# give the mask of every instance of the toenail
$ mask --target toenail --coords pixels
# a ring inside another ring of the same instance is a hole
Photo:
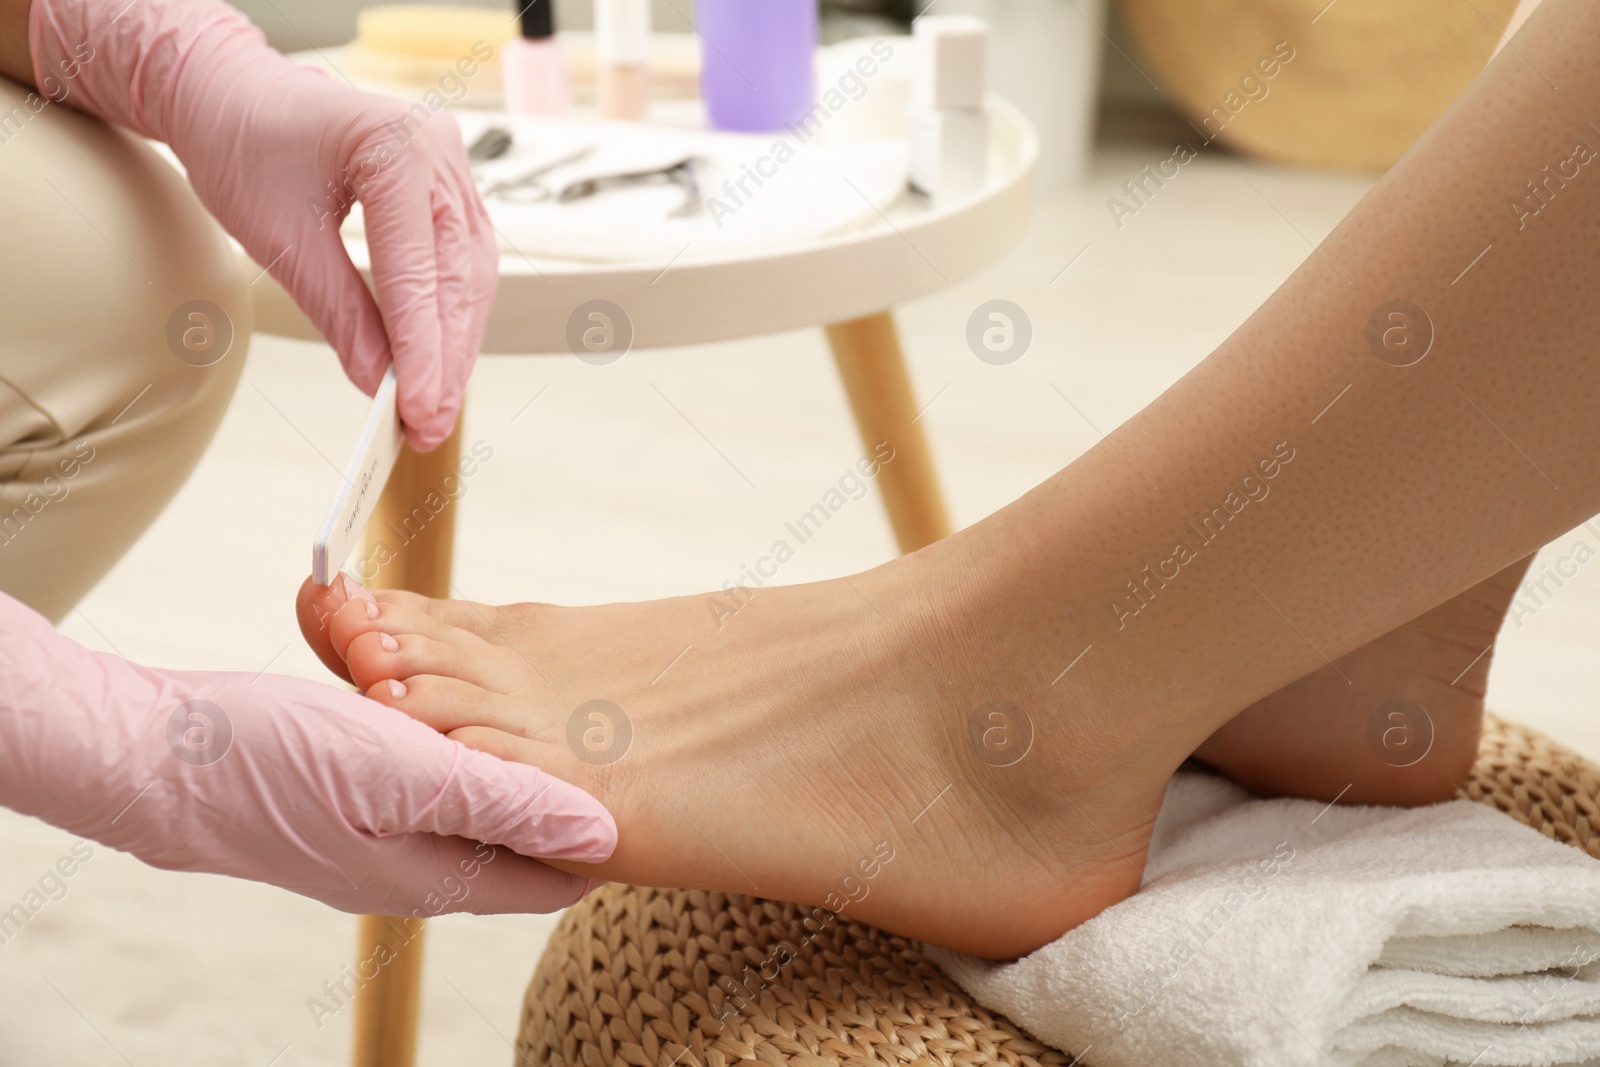
[[[399,642],[391,635],[385,633],[380,635],[380,643],[384,651],[389,652],[397,652],[400,648]]]
[[[390,680],[387,683],[391,697],[397,699],[402,698],[406,695],[408,691],[407,687],[404,683],[397,680]]]
[[[347,574],[341,573],[339,577],[343,591],[348,599],[362,600],[375,605],[375,599],[371,593]]]

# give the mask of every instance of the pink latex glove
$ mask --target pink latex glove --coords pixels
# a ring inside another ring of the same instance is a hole
[[[216,0],[32,0],[29,43],[37,82],[46,95],[168,144],[184,165],[199,198],[256,261],[266,266],[335,348],[352,382],[371,395],[392,359],[397,370],[400,413],[412,445],[429,450],[453,429],[497,286],[498,252],[493,232],[471,176],[458,127],[447,110],[357,90],[320,70],[298,65],[267,46],[264,37],[240,12]],[[376,301],[347,255],[338,228],[356,199],[363,205]]]
[[[551,911],[577,901],[591,884],[526,857],[539,856],[592,863],[607,858],[615,846],[615,825],[603,807],[582,791],[535,769],[473,751],[398,712],[344,690],[282,676],[155,670],[85,648],[57,633],[46,620],[10,597],[0,595],[0,803],[166,869],[221,873],[275,884],[346,911],[421,917],[458,910],[476,913]]]

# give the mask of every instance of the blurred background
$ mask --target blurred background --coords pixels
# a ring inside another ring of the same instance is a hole
[[[1483,65],[1512,9],[1511,0],[937,0],[936,12],[974,11],[990,21],[992,86],[1034,118],[1044,149],[1031,224],[1015,250],[989,271],[896,309],[921,415],[957,527],[979,520],[1073,460],[1197,363],[1273,291]],[[565,356],[484,358],[468,401],[464,439],[494,448],[461,500],[455,585],[472,600],[589,603],[703,592],[733,579],[860,456],[860,443],[821,330],[805,329],[748,340],[638,352],[602,368]],[[162,872],[98,847],[68,889],[0,949],[0,1064],[336,1065],[348,1062],[350,1010],[320,1020],[308,1005],[345,976],[354,947],[354,919],[263,885]],[[332,681],[299,639],[291,607],[312,539],[367,407],[324,344],[257,336],[238,392],[214,446],[176,502],[62,628],[83,643],[165,666],[290,673]],[[510,1064],[522,993],[554,918],[453,916],[433,922],[426,957],[420,1063]],[[1599,760],[1600,565],[1507,622],[1491,673],[1490,706]],[[804,582],[872,567],[896,550],[877,499],[848,505],[784,570],[783,581]],[[343,0],[244,0],[239,4],[285,52],[338,48],[353,38],[361,5]],[[72,843],[67,834],[0,811],[0,904],[17,900]],[[974,357],[964,335],[974,309],[993,298],[1014,302],[1031,320],[1033,343],[1023,358],[1001,367]],[[909,4],[835,1],[826,8],[825,39],[906,31]],[[1126,187],[1183,145],[1196,153],[1175,176],[1132,201]],[[656,0],[657,29],[690,32],[691,0]],[[589,4],[568,0],[558,10],[563,28],[588,26]],[[1591,536],[1579,529],[1552,544],[1532,574]],[[1283,42],[1294,54],[1270,78],[1254,71]]]
[[[1222,144],[1283,162],[1376,172],[1394,161],[1482,67],[1516,6],[1516,0],[1423,0],[1398,6],[1370,0],[926,0],[822,0],[822,40],[906,32],[914,15],[970,13],[991,26],[990,76],[993,89],[1022,106],[1038,126],[1046,146],[1041,175],[1046,184],[1082,173],[1061,167],[1065,145],[1100,127],[1115,137],[1130,127],[1160,139],[1223,132]],[[368,4],[346,0],[238,0],[237,5],[286,53],[342,45],[356,37],[358,13]],[[1224,132],[1203,122],[1231,91],[1252,100],[1239,82],[1281,40],[1295,53],[1295,80],[1268,88],[1280,101],[1271,108],[1233,113]],[[693,33],[693,0],[652,0],[653,26],[660,32]],[[555,10],[562,31],[587,31],[593,27],[593,0],[564,0]],[[438,0],[438,6],[482,7],[459,0]],[[1078,109],[1091,116],[1085,127]]]

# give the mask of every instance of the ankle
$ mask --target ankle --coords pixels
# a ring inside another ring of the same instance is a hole
[[[885,566],[896,574],[909,602],[918,604],[926,638],[946,654],[940,664],[968,698],[1008,700],[1023,709],[1037,724],[1101,724],[1089,742],[1075,732],[1073,746],[1091,744],[1105,756],[1162,769],[1167,775],[1240,709],[1224,688],[1191,683],[1192,665],[1181,660],[1191,649],[1176,649],[1144,630],[1130,633],[1119,630],[1089,566],[1074,567],[1051,555],[1051,545],[1016,541],[1017,528],[996,516]],[[1077,775],[1091,761],[1080,746],[1061,755]]]

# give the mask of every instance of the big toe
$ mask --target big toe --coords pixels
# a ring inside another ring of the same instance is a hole
[[[327,668],[348,683],[354,681],[347,665],[334,646],[329,626],[330,620],[353,596],[370,600],[370,594],[357,584],[340,575],[329,586],[319,586],[309,575],[297,594],[295,607],[297,619],[304,639]]]

